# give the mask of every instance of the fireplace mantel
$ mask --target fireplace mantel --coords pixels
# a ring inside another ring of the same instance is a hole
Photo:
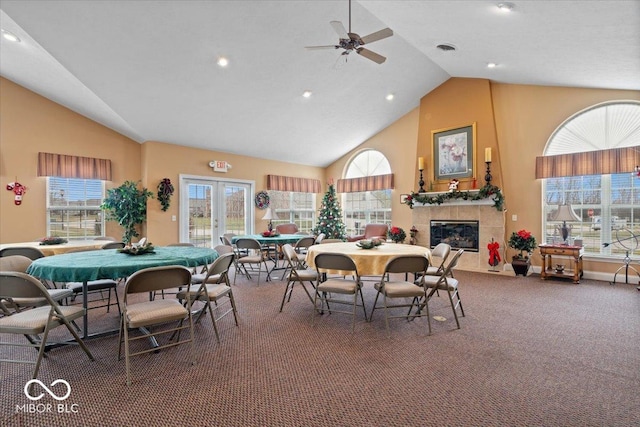
[[[414,208],[421,207],[433,207],[445,205],[451,206],[466,205],[494,205],[495,203],[491,196],[486,198],[477,200],[465,200],[461,198],[451,199],[444,200],[441,204],[437,204],[421,203],[414,200],[413,206]],[[422,196],[433,197],[449,193],[449,191],[443,191],[441,192],[432,192],[418,193]],[[466,190],[463,192],[467,192],[471,195],[477,195],[480,190],[478,189],[476,190]]]

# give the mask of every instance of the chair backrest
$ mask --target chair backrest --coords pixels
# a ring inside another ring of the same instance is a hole
[[[379,237],[386,239],[388,230],[388,224],[366,224],[364,231],[364,238],[369,239]]]
[[[44,286],[39,280],[32,276],[25,273],[12,271],[0,271],[0,281],[2,285],[0,288],[0,299],[23,298],[44,298],[49,305],[57,306]]]
[[[228,279],[226,276],[231,265],[232,265],[235,255],[236,254],[232,252],[220,255],[208,268],[207,275],[203,283],[207,283],[208,276],[214,276],[220,274],[228,285]]]
[[[122,242],[111,242],[104,244],[102,247],[102,249],[121,249],[125,247],[125,244]]]
[[[156,291],[183,286],[188,286],[191,282],[191,271],[185,267],[175,266],[169,266],[153,267],[137,271],[128,278],[125,287],[125,303],[128,294],[146,292]]]
[[[196,246],[192,243],[184,242],[180,243],[174,243],[166,245],[166,246],[173,247],[194,247]]]
[[[236,241],[235,246],[239,249],[252,249],[260,251],[262,248],[261,244],[256,239],[250,238],[241,238],[237,240]]]
[[[435,246],[431,253],[432,253],[432,256],[437,257],[443,259],[443,261],[447,259],[451,251],[451,247],[449,244],[445,243],[439,243],[439,244]]]
[[[314,263],[319,273],[319,270],[339,270],[345,272],[352,272],[355,276],[359,277],[359,276],[355,262],[347,254],[331,253],[320,253],[315,256]]]
[[[447,263],[447,267],[444,270],[442,277],[450,276],[451,271],[455,268],[460,258],[464,252],[464,249],[459,249],[448,264]]]
[[[233,254],[234,253],[234,249],[233,246],[229,245],[218,245],[214,247],[214,250],[220,255],[231,253]]]
[[[388,261],[385,267],[385,272],[383,275],[383,281],[387,273],[422,273],[424,276],[429,265],[429,262],[426,256],[414,255],[405,255],[403,256],[398,256],[393,258]]]
[[[221,238],[221,242],[225,245],[233,246],[232,242],[232,238],[236,236],[236,234],[234,233],[225,233],[219,238]]]
[[[315,240],[315,244],[319,244],[323,241],[326,236],[325,233],[319,233]]]
[[[276,231],[277,231],[281,234],[294,234],[298,232],[298,226],[294,223],[289,223],[285,224],[280,224],[276,225]]]
[[[297,241],[295,245],[295,249],[300,249],[307,248],[313,245],[314,244],[316,239],[312,236],[306,236],[308,237],[303,237]]]
[[[15,255],[21,255],[27,257],[32,260],[36,260],[45,256],[39,249],[31,247],[26,246],[24,247],[11,247],[5,248],[0,250],[0,257],[3,257]]]
[[[285,258],[288,262],[289,263],[289,267],[294,268],[295,264],[293,260],[298,257],[296,257],[296,255],[295,250],[291,244],[286,244],[282,246],[282,250],[284,254]]]
[[[26,273],[27,268],[31,265],[32,261],[31,259],[22,255],[11,255],[11,256],[0,257],[0,271],[6,271],[19,272]]]

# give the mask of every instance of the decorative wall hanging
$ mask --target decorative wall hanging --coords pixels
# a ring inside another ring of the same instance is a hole
[[[255,204],[257,208],[261,209],[265,209],[269,207],[270,203],[270,199],[268,193],[265,191],[261,191],[256,194],[255,199]]]
[[[174,192],[174,188],[169,178],[162,179],[157,188],[158,192],[157,193],[157,197],[160,202],[162,206],[162,211],[166,211],[170,206],[170,199]]]
[[[13,191],[14,195],[14,201],[15,205],[21,205],[22,201],[22,196],[26,193],[27,189],[28,188],[24,186],[17,181],[9,183],[5,188],[9,191]]]

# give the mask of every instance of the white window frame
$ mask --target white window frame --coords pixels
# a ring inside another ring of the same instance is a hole
[[[100,207],[105,197],[105,182],[100,180],[69,178],[47,177],[46,182],[46,232],[47,236],[63,237],[70,240],[76,239],[77,240],[92,239],[96,237],[101,237],[105,235],[105,216]],[[69,227],[69,221],[61,221],[63,229],[52,229],[52,212],[61,211],[65,212],[78,211],[90,211],[95,212],[98,220],[94,224],[99,227],[101,233],[86,234],[87,228],[80,226],[80,228],[86,232],[82,235],[70,235],[71,227]],[[75,204],[71,205],[69,200],[70,186],[75,181],[81,181],[85,198],[84,199],[84,204]],[[87,205],[86,192],[87,184],[100,183],[101,195],[99,200],[95,198],[96,204],[91,204]],[[61,190],[52,189],[53,184],[51,180],[63,180],[65,184]],[[51,194],[55,191],[57,194]]]

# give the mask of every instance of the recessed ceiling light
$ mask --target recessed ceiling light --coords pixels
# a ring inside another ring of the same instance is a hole
[[[498,65],[495,63],[491,62],[487,64],[487,67],[490,68],[494,68]]]
[[[312,91],[308,90],[307,90],[303,92],[302,96],[306,98],[307,98],[311,97],[312,93]]]
[[[388,101],[390,101],[394,99],[394,94],[390,93],[391,94],[386,95],[385,99]]]
[[[514,6],[514,4],[509,2],[501,2],[503,3],[499,3],[497,6],[501,11],[505,12],[509,12],[513,10]]]
[[[7,30],[1,29],[2,36],[7,40],[14,42],[19,42],[21,41],[20,38],[11,32]]]
[[[228,66],[229,62],[227,58],[225,57],[219,57],[217,61],[217,65],[221,67],[225,67]]]

